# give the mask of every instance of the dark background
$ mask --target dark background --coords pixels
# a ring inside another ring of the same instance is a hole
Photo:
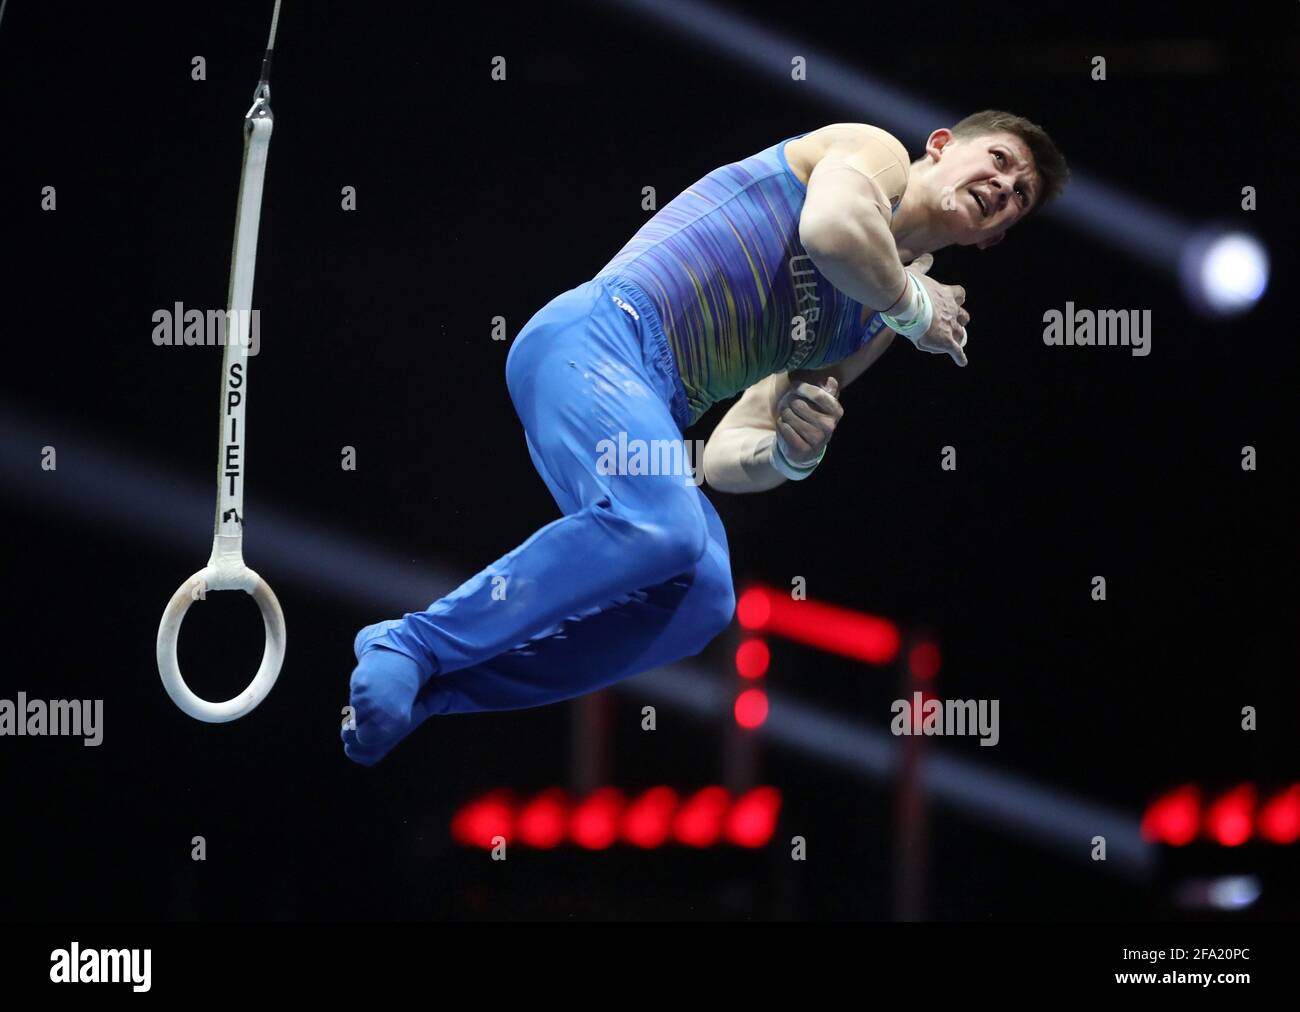
[[[590,278],[644,221],[640,188],[655,185],[662,203],[714,167],[844,116],[776,72],[766,76],[609,3],[457,5],[450,21],[424,5],[285,3],[272,82],[275,119],[255,286],[264,346],[251,365],[247,559],[276,587],[291,633],[286,665],[268,701],[233,725],[201,725],[176,710],[159,685],[153,650],[159,615],[176,586],[207,559],[211,507],[174,516],[166,499],[136,526],[102,517],[74,453],[41,475],[39,446],[86,443],[164,470],[180,486],[210,483],[218,349],[155,348],[150,315],[161,306],[224,306],[241,141],[272,4],[69,4],[10,1],[0,31],[7,357],[0,392],[11,429],[3,512],[8,662],[0,668],[0,697],[104,698],[105,744],[55,738],[0,738],[0,788],[6,801],[0,914],[7,918],[642,917],[889,917],[890,792],[787,750],[765,748],[760,777],[785,793],[777,839],[766,851],[518,852],[505,866],[452,846],[446,827],[458,804],[495,785],[527,792],[566,781],[572,706],[434,720],[373,770],[349,763],[336,737],[357,628],[396,612],[355,606],[259,564],[258,509],[266,504],[392,553],[417,572],[436,564],[464,578],[557,515],[529,461],[502,377],[508,343],[490,340],[490,318],[504,315],[512,336],[551,297]],[[1171,278],[1048,217],[1025,225],[994,251],[939,252],[932,275],[968,288],[970,368],[898,346],[844,397],[846,418],[816,478],[752,498],[709,493],[727,525],[737,586],[806,577],[811,596],[935,629],[944,649],[943,694],[1001,700],[1001,746],[945,741],[943,748],[1137,815],[1155,793],[1180,782],[1285,784],[1297,779],[1293,626],[1295,321],[1285,302],[1294,268],[1296,6],[1236,7],[1230,24],[1130,4],[994,7],[748,3],[746,15],[951,109],[1006,108],[1044,124],[1076,169],[1197,223],[1219,220],[1255,231],[1271,253],[1273,284],[1253,313],[1227,322],[1194,316]],[[939,808],[928,914],[951,919],[1174,916],[1162,894]],[[637,699],[613,693],[612,782],[624,788],[718,783],[720,726],[671,719],[667,733],[640,735]],[[185,624],[181,666],[199,693],[223,698],[241,689],[261,652],[260,624],[244,596],[214,595]],[[770,687],[882,728],[894,686],[854,665],[779,645]],[[1071,300],[1079,307],[1152,309],[1153,353],[1043,346],[1042,312]],[[1293,917],[1295,877],[1273,875],[1256,916]],[[817,842],[818,859],[792,869],[784,841],[797,832]],[[146,536],[153,521],[186,526],[186,551]],[[730,637],[697,660],[728,678]],[[44,185],[58,187],[58,212],[38,210]],[[958,471],[939,470],[942,445],[958,447]],[[1108,81],[1089,79],[1090,58],[1108,56]],[[358,447],[358,471],[339,469],[341,446]],[[1239,730],[1245,704],[1259,708],[1259,731]],[[359,210],[339,210],[341,186],[357,187]],[[508,57],[508,81],[489,80],[492,56]],[[208,861],[190,861],[191,836],[207,837]],[[1259,211],[1240,210],[1242,186],[1257,187]],[[189,79],[193,55],[207,57],[207,81]],[[1109,581],[1105,604],[1088,596],[1096,574]],[[1240,469],[1245,444],[1258,448],[1259,470]],[[720,405],[687,436],[706,439]]]

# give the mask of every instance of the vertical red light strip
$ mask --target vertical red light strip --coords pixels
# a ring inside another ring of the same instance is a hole
[[[765,723],[768,713],[768,701],[766,692],[756,687],[745,688],[745,682],[757,682],[765,676],[770,666],[770,648],[762,636],[753,636],[743,640],[736,650],[734,659],[736,671],[742,683],[733,705],[733,713],[736,724],[743,728],[752,730]],[[755,598],[751,592],[745,592],[737,606],[737,613],[745,615],[741,626],[760,628],[771,610],[764,594]],[[742,788],[741,784],[732,784],[737,788]]]

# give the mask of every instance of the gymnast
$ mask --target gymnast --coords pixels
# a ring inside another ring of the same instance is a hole
[[[591,692],[632,675],[697,653],[730,624],[735,602],[726,534],[716,511],[696,483],[666,473],[612,473],[597,464],[602,442],[676,440],[714,403],[741,394],[709,437],[702,459],[706,483],[721,493],[758,492],[814,474],[844,413],[838,397],[902,335],[917,348],[966,366],[966,291],[928,277],[933,251],[955,244],[990,249],[1013,226],[1060,194],[1069,177],[1064,157],[1041,127],[1019,116],[989,109],[932,132],[915,162],[896,138],[874,125],[842,122],[801,134],[706,174],[657,212],[593,279],[553,299],[524,325],[506,357],[506,381],[533,463],[563,514],[424,610],[367,626],[357,634],[350,686],[351,717],[341,731],[345,754],[371,766],[431,715],[535,707]]]

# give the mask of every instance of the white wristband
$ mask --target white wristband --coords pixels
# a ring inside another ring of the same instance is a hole
[[[782,475],[792,480],[801,480],[812,474],[825,455],[826,448],[824,445],[817,459],[806,465],[800,465],[790,462],[781,448],[781,444],[779,435],[774,438],[772,446],[771,465]]]
[[[881,317],[888,326],[914,343],[929,331],[933,318],[933,306],[927,290],[911,272],[905,271],[908,281],[908,295],[900,312],[891,316],[882,313]]]

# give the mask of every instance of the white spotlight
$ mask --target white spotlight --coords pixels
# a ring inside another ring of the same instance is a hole
[[[1239,875],[1205,879],[1193,879],[1181,883],[1175,891],[1176,904],[1186,909],[1231,911],[1249,907],[1257,901],[1262,892],[1262,881],[1255,875]]]
[[[1182,254],[1181,271],[1184,288],[1189,300],[1198,308],[1216,315],[1235,315],[1250,309],[1262,295],[1268,284],[1269,266],[1267,252],[1258,240],[1246,233],[1211,232],[1195,236],[1185,244]]]

